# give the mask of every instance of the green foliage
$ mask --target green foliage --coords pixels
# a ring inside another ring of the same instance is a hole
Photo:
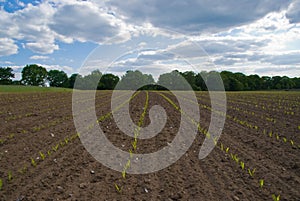
[[[27,65],[23,68],[22,73],[22,78],[21,82],[25,85],[40,86],[45,86],[45,82],[47,77],[47,71],[44,67],[36,65],[37,64],[30,64],[32,65]]]
[[[3,182],[1,178],[0,180],[0,190],[2,190],[3,184]]]
[[[138,89],[146,85],[150,85],[155,83],[153,78],[152,75],[144,74],[138,70],[134,71],[129,70],[122,76],[120,81],[118,85],[118,89],[122,89],[129,90]]]
[[[12,84],[12,78],[16,77],[15,76],[12,72],[13,71],[12,68],[8,67],[5,68],[1,67],[0,68],[0,84],[4,84],[4,85],[8,84]]]
[[[100,82],[98,86],[98,89],[103,90],[113,90],[118,83],[119,81],[119,77],[115,75],[111,74],[105,74],[101,77]]]
[[[50,70],[48,73],[47,80],[49,81],[49,85],[52,87],[68,87],[68,78],[67,74],[63,71],[55,70]]]

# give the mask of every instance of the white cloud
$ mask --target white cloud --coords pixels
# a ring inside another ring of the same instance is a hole
[[[34,55],[29,58],[32,60],[45,60],[50,58],[47,56],[38,55]]]
[[[15,54],[19,53],[18,52],[18,47],[15,43],[14,40],[7,38],[0,38],[0,56],[5,56]]]
[[[106,9],[99,7],[95,4],[86,1],[78,2],[73,2],[71,3],[67,3],[58,7],[55,13],[49,26],[53,30],[58,34],[67,38],[71,38],[82,42],[91,41],[100,43],[114,36],[121,35],[118,40],[126,40],[129,36],[125,33],[120,35],[121,29],[123,25],[121,20],[117,19],[114,15],[108,13]],[[123,38],[124,34],[126,36]]]
[[[200,0],[202,1],[188,0],[184,1],[180,0],[171,1],[165,0],[150,0],[142,1],[138,0],[126,1],[113,0],[107,1],[107,5],[110,5],[114,12],[125,16],[129,22],[142,24],[147,21],[157,27],[161,27],[188,33],[196,33],[210,31],[208,32],[214,31],[213,32],[232,27],[253,22],[263,17],[268,13],[278,11],[287,8],[291,0],[279,0],[275,3],[271,0],[244,0],[240,1],[230,0]]]
[[[300,23],[300,0],[294,0],[291,5],[290,5],[286,15],[290,22],[293,23]]]

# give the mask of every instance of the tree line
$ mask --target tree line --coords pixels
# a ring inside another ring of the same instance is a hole
[[[15,76],[11,67],[0,67],[0,84],[5,85],[21,85],[44,86],[48,85],[54,87],[86,89],[111,90],[118,86],[118,89],[140,89],[165,90],[166,88],[176,90],[185,90],[190,87],[194,90],[205,91],[207,90],[207,84],[219,82],[221,81],[217,77],[221,76],[224,85],[225,91],[266,90],[281,90],[300,89],[300,77],[291,78],[286,76],[272,76],[246,75],[242,73],[235,73],[228,71],[223,71],[220,73],[213,71],[208,72],[204,71],[197,73],[191,71],[181,72],[177,70],[167,73],[161,74],[156,83],[151,74],[145,74],[137,70],[134,71],[130,70],[126,72],[123,76],[119,77],[113,74],[102,74],[98,69],[85,76],[78,74],[73,74],[69,77],[64,71],[58,70],[53,70],[47,71],[44,67],[34,64],[24,66],[21,72],[22,76],[21,80],[12,80]],[[75,85],[75,80],[77,80]]]

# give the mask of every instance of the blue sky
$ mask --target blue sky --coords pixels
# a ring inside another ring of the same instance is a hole
[[[19,78],[21,69],[27,64],[36,63],[49,69],[59,69],[71,74],[77,72],[85,74],[94,69],[99,69],[104,72],[111,72],[121,75],[129,69],[138,69],[156,75],[173,69],[198,71],[205,70],[228,70],[247,74],[300,76],[300,0],[294,0],[213,0],[176,0],[172,1],[162,0],[133,0],[129,1],[111,0],[102,1],[90,0],[83,1],[75,0],[41,0],[37,1],[21,0],[0,0],[0,66],[9,66],[13,68],[17,78]]]

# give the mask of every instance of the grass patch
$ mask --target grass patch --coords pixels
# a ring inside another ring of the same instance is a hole
[[[52,87],[47,87],[31,86],[13,85],[0,85],[0,93],[20,93],[27,92],[70,92],[73,90],[71,89],[66,88]]]

